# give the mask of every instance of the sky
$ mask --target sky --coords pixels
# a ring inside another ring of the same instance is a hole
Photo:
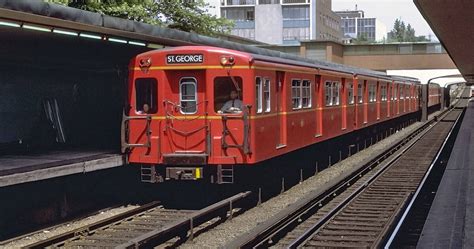
[[[354,10],[357,3],[357,9],[365,11],[365,17],[374,17],[386,25],[388,33],[391,29],[392,31],[394,21],[398,18],[402,19],[406,24],[409,23],[415,30],[417,36],[424,35],[427,37],[431,34],[433,40],[437,40],[433,32],[423,17],[419,12],[413,1],[414,0],[332,0],[332,11],[345,10]]]

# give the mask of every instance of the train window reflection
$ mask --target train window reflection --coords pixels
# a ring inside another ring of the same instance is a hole
[[[216,112],[221,113],[230,113],[243,111],[242,110],[243,105],[242,100],[243,95],[242,86],[242,77],[228,77],[216,77],[214,81],[214,108]]]
[[[136,112],[141,114],[156,113],[157,111],[157,80],[153,78],[140,78],[135,80],[135,98],[136,96],[135,106]]]

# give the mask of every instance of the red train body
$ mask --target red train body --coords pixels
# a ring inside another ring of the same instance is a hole
[[[129,163],[150,167],[151,181],[161,180],[155,170],[171,179],[198,179],[221,170],[227,166],[247,166],[332,138],[419,110],[420,106],[420,85],[418,81],[405,78],[394,78],[375,73],[355,74],[348,70],[252,54],[214,47],[194,46],[156,50],[139,55],[130,62],[129,99],[130,108],[124,118],[123,148],[127,150]],[[229,94],[233,89],[241,102],[240,108],[221,109],[229,100]],[[430,88],[430,101],[435,101],[435,88]],[[218,181],[223,181],[217,174]]]

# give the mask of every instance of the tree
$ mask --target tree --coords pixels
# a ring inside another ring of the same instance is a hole
[[[213,36],[222,33],[229,33],[233,26],[233,22],[224,18],[218,18],[207,13],[210,6],[202,0],[187,1],[175,0],[81,0],[43,0],[43,1],[56,3],[65,5],[72,7],[126,19],[166,27],[178,29],[189,32],[195,32],[200,34]]]
[[[416,36],[414,28],[409,24],[406,25],[403,21],[397,18],[394,23],[394,27],[388,34],[388,38],[389,42],[417,42],[430,41],[424,36]]]

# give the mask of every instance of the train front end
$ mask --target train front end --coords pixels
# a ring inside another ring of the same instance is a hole
[[[251,94],[243,94],[247,91],[252,92],[243,84],[250,76],[249,56],[233,51],[208,47],[181,47],[152,51],[139,55],[130,62],[128,105],[124,112],[122,127],[122,148],[130,164],[140,165],[142,182],[160,182],[168,180],[196,180],[209,178],[211,182],[222,183],[233,183],[233,166],[252,161],[250,129]]]

